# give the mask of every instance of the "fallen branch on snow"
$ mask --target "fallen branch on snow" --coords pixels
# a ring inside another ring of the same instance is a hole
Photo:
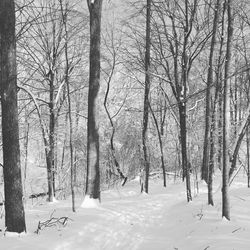
[[[68,221],[71,220],[71,221],[73,220],[67,217],[63,217],[57,218],[54,217],[50,218],[50,219],[43,222],[39,221],[37,230],[34,232],[37,234],[39,234],[40,231],[47,227],[51,227],[55,226],[60,227],[64,227],[66,226]]]
[[[234,233],[241,229],[241,227],[238,228],[232,231],[232,233]]]

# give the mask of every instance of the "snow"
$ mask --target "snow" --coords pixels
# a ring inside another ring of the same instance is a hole
[[[4,235],[6,237],[12,238],[15,237],[13,238],[18,237],[23,237],[27,236],[27,234],[23,232],[24,233],[19,233],[9,232],[5,232]]]
[[[227,221],[221,217],[221,193],[220,182],[221,178],[218,174],[215,181],[214,194],[215,206],[207,206],[207,199],[205,183],[199,182],[199,194],[193,197],[193,203],[187,203],[185,195],[185,184],[180,181],[175,182],[169,178],[167,182],[167,188],[162,188],[162,179],[154,179],[150,181],[150,195],[141,195],[138,181],[130,181],[125,186],[102,192],[102,202],[97,206],[96,201],[85,197],[84,203],[79,196],[76,201],[77,213],[72,213],[70,199],[53,203],[40,202],[33,206],[30,204],[26,205],[27,237],[4,237],[4,217],[0,221],[0,227],[3,231],[0,234],[1,242],[0,249],[48,250],[93,250],[126,250],[205,250],[246,250],[250,249],[250,190],[246,186],[246,178],[242,176],[236,178],[230,189],[231,220]],[[59,218],[64,216],[69,217],[68,222],[64,225],[56,225],[42,229],[39,234],[33,233],[37,230],[38,222],[43,222],[51,218]],[[82,207],[83,204],[87,205],[88,209]]]
[[[81,205],[82,208],[97,208],[100,204],[99,199],[90,198],[90,196],[88,195],[86,195],[82,204]]]

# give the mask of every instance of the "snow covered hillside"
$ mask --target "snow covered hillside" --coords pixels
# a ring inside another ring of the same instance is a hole
[[[173,180],[168,180],[167,188],[163,188],[160,179],[150,180],[150,195],[140,194],[139,184],[136,180],[130,182],[123,188],[119,187],[102,193],[102,205],[96,208],[80,208],[81,198],[77,200],[78,210],[74,215],[71,211],[70,199],[49,204],[45,202],[26,206],[26,214],[28,234],[15,237],[5,236],[1,231],[0,249],[47,250],[83,250],[87,249],[100,250],[131,250],[135,249],[148,250],[222,250],[250,250],[250,191],[241,177],[235,180],[230,189],[231,201],[231,222],[221,219],[221,189],[219,184],[215,184],[215,207],[207,206],[207,198],[205,185],[200,184],[199,195],[195,197],[192,202],[188,204],[185,199],[185,184],[180,182],[173,183]],[[70,217],[64,226],[58,222],[53,226],[42,229],[39,234],[34,233],[37,229],[39,221],[43,222],[51,218]],[[4,219],[2,217],[0,226],[3,230]],[[220,176],[215,179],[220,183]]]

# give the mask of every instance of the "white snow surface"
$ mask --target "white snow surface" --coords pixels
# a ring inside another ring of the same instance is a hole
[[[90,198],[89,194],[88,196],[87,194],[84,198],[84,199],[81,205],[81,208],[95,208],[99,207],[100,204],[99,199]]]
[[[227,221],[221,217],[221,193],[220,176],[217,176],[214,189],[215,203],[213,207],[207,205],[207,189],[203,183],[199,183],[199,194],[194,197],[192,202],[187,204],[185,194],[185,183],[168,179],[167,187],[163,188],[161,179],[150,180],[150,195],[141,195],[139,185],[137,181],[128,182],[125,186],[102,192],[101,204],[93,208],[81,208],[82,200],[80,196],[76,201],[77,209],[76,213],[71,212],[71,199],[49,204],[45,202],[26,205],[26,217],[28,233],[19,237],[5,237],[3,230],[0,234],[0,249],[46,250],[86,250],[90,249],[97,250],[188,250],[250,250],[250,190],[246,186],[246,177],[241,176],[235,180],[230,189],[231,220]],[[43,222],[53,217],[57,218],[65,216],[71,218],[65,226],[59,225],[42,229],[39,234],[34,233],[37,229],[39,221]],[[0,228],[4,230],[4,217],[0,221]]]

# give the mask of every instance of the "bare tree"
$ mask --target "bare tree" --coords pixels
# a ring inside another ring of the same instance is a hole
[[[180,139],[182,162],[183,181],[186,178],[187,201],[192,201],[190,178],[190,167],[191,167],[188,154],[187,129],[187,102],[190,88],[189,77],[193,64],[203,49],[211,34],[206,34],[204,22],[197,23],[198,16],[201,12],[198,11],[199,6],[197,1],[195,0],[191,2],[186,1],[179,4],[175,1],[167,3],[161,2],[154,2],[154,10],[157,15],[154,18],[154,39],[155,43],[152,43],[156,59],[156,65],[158,65],[158,71],[168,84],[177,103],[178,111],[178,128],[180,135]]]
[[[86,194],[89,198],[94,199],[100,200],[100,181],[99,158],[99,136],[97,119],[98,105],[98,94],[100,86],[100,54],[101,32],[101,22],[102,4],[102,0],[87,0],[90,16],[90,39],[89,70],[89,82],[88,105],[88,111],[87,134],[87,169],[86,190]]]
[[[230,216],[229,195],[229,159],[228,148],[229,144],[230,122],[230,92],[229,83],[231,56],[233,33],[233,18],[231,6],[232,5],[231,0],[227,0],[227,6],[228,24],[227,33],[228,31],[227,38],[227,47],[226,52],[225,69],[224,82],[223,115],[223,167],[222,190],[222,216],[229,220],[230,220]]]
[[[72,211],[75,212],[75,192],[74,188],[75,184],[75,166],[74,162],[73,145],[73,132],[72,111],[72,106],[70,94],[70,90],[69,75],[70,65],[68,51],[68,39],[69,39],[67,19],[68,15],[68,2],[67,0],[64,7],[64,5],[62,0],[58,0],[60,1],[61,12],[63,24],[65,35],[64,34],[65,43],[64,47],[65,61],[65,82],[67,90],[68,111],[69,123],[69,133],[70,159],[71,179],[71,186],[72,206]]]
[[[213,205],[213,192],[212,188],[214,165],[213,157],[214,151],[214,141],[215,115],[215,107],[216,101],[218,94],[218,88],[216,88],[216,95],[213,106],[211,102],[212,100],[213,71],[215,46],[220,8],[221,2],[220,0],[217,0],[214,9],[214,16],[211,42],[209,59],[208,66],[207,82],[206,97],[206,103],[205,126],[204,144],[203,151],[203,158],[202,171],[201,175],[203,179],[207,182],[208,186],[208,204]]]
[[[145,77],[144,98],[144,102],[143,117],[142,138],[142,144],[144,159],[144,172],[143,176],[144,178],[142,188],[141,190],[147,193],[148,193],[149,177],[150,166],[148,149],[147,144],[147,131],[148,127],[149,107],[150,103],[149,103],[150,81],[150,49],[151,37],[150,39],[151,33],[150,35],[151,27],[151,0],[147,0],[147,4],[146,25],[146,37],[145,58]]]
[[[73,11],[73,5],[68,6],[67,16],[67,20],[71,25],[71,29],[65,31],[64,24],[64,15],[62,18],[61,11],[60,2],[56,0],[50,1],[38,1],[30,4],[27,9],[25,17],[27,20],[32,19],[32,25],[19,40],[19,56],[25,58],[20,65],[24,71],[23,76],[20,80],[20,87],[27,92],[30,98],[34,101],[37,112],[44,144],[45,158],[47,168],[48,190],[48,200],[53,201],[55,195],[57,167],[57,151],[58,153],[57,142],[58,125],[60,122],[60,115],[63,109],[69,109],[64,105],[67,101],[67,86],[68,76],[74,77],[76,83],[79,78],[74,76],[79,73],[76,70],[81,58],[81,51],[78,46],[83,41],[79,41],[84,35],[84,30],[80,33],[79,24],[84,24],[77,13]],[[74,85],[70,93],[73,94],[76,88],[81,89]],[[67,59],[65,54],[65,50],[67,50]]]
[[[108,107],[108,101],[111,84],[113,76],[114,76],[116,67],[120,64],[119,60],[119,56],[118,56],[121,45],[121,39],[120,39],[116,42],[114,37],[116,30],[115,32],[115,28],[112,24],[112,29],[110,35],[107,30],[107,38],[107,39],[105,38],[103,40],[109,55],[105,56],[104,57],[107,64],[107,70],[103,68],[103,71],[106,75],[105,80],[107,84],[104,100],[103,104],[111,126],[112,132],[111,130],[110,142],[111,160],[115,167],[120,179],[122,180],[122,186],[124,186],[127,180],[127,178],[122,171],[118,160],[116,155],[116,151],[114,143],[114,139],[116,131],[116,128],[114,123],[114,119],[120,112],[126,100],[126,95],[121,105],[115,113],[116,114],[112,115]],[[116,176],[117,175],[110,170],[110,173]],[[108,39],[110,40],[111,45],[109,45],[107,40]],[[110,56],[111,58],[108,57]]]
[[[213,82],[213,66],[214,56],[216,37],[218,22],[219,13],[220,5],[220,0],[217,0],[215,7],[213,25],[212,35],[211,42],[209,59],[208,66],[207,82],[206,97],[206,104],[205,125],[204,145],[203,154],[202,175],[202,179],[208,182],[208,175],[209,149],[209,143],[207,143],[209,140],[209,135],[211,119],[211,103],[210,105],[211,99],[211,89]]]

